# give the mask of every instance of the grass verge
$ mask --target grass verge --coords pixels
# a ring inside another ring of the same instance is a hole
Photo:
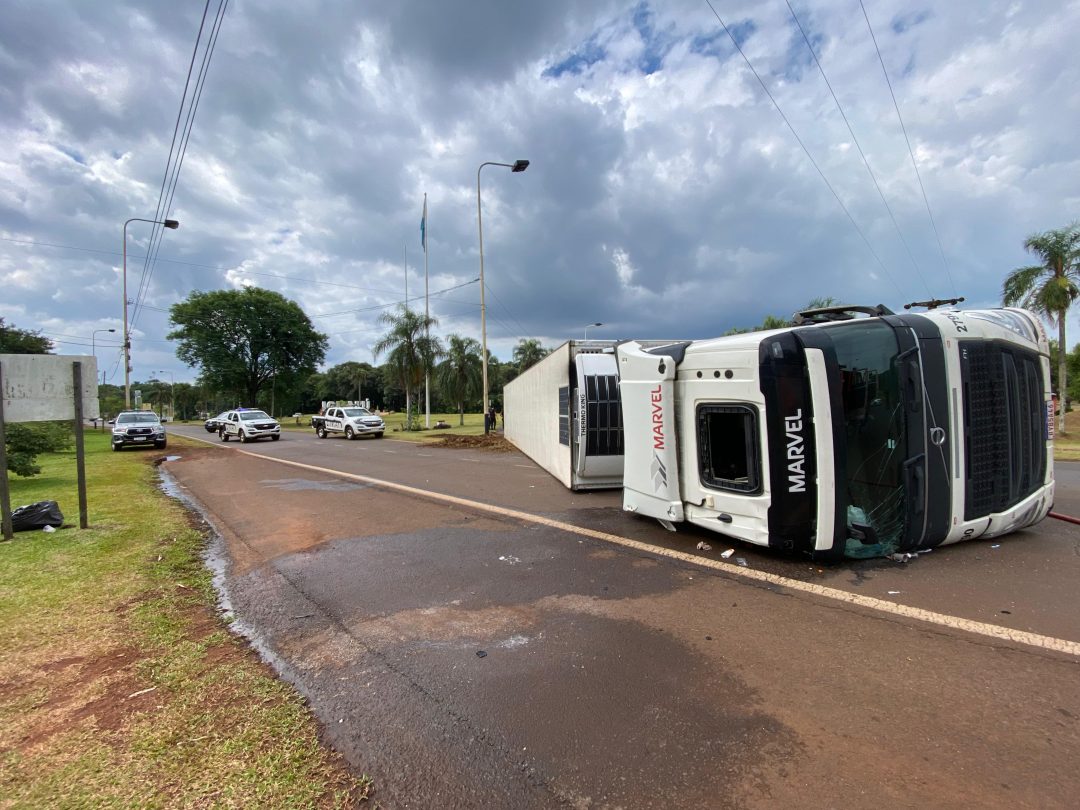
[[[228,633],[216,612],[211,579],[199,556],[204,540],[183,507],[157,490],[152,462],[161,451],[110,452],[107,434],[86,434],[90,529],[16,533],[14,541],[0,543],[0,803],[4,807],[85,806],[170,807],[228,806],[321,807],[353,806],[370,793],[370,780],[352,776],[334,754],[320,744],[317,725],[300,696],[257,659],[244,642]],[[39,456],[42,474],[32,479],[11,478],[12,507],[39,500],[57,500],[69,523],[78,524],[74,453]]]

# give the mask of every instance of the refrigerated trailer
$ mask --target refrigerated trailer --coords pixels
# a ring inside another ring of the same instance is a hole
[[[623,478],[623,429],[614,341],[568,341],[504,387],[504,436],[566,487],[575,490],[621,487]]]
[[[590,440],[591,431],[605,429],[610,462],[621,461],[624,510],[657,519],[670,528],[684,521],[759,545],[806,553],[818,560],[918,551],[962,540],[1002,535],[1043,520],[1053,503],[1053,411],[1046,337],[1036,316],[1019,309],[947,310],[898,315],[880,307],[833,307],[799,313],[792,327],[707,340],[565,343],[541,374],[531,369],[507,386],[506,432],[512,442],[570,487],[615,486],[618,476],[608,467],[603,480],[588,478],[592,454],[600,455],[601,443]],[[612,386],[591,382],[591,368],[616,381],[614,395],[621,417],[621,439],[613,437]],[[557,452],[542,438],[545,420],[561,448]],[[608,357],[601,368],[579,358],[583,353]]]

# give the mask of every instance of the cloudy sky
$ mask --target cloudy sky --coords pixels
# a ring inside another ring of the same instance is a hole
[[[860,0],[791,1],[751,0],[700,0],[289,2],[231,0],[225,12],[170,208],[181,229],[165,232],[154,264],[145,262],[152,226],[129,225],[128,284],[132,307],[134,379],[165,369],[179,381],[193,378],[166,340],[169,306],[195,291],[259,285],[295,299],[330,338],[329,363],[371,359],[370,347],[385,330],[377,317],[406,296],[423,306],[424,260],[419,231],[424,194],[428,197],[430,306],[441,333],[480,334],[476,182],[479,164],[529,159],[524,174],[491,165],[481,173],[489,345],[504,360],[523,336],[551,346],[589,330],[594,337],[708,337],[772,314],[789,314],[816,296],[899,307],[912,300],[964,294],[969,305],[996,305],[1004,273],[1031,260],[1021,248],[1026,235],[1080,218],[1080,60],[1080,2],[864,0],[936,223],[934,231]],[[130,217],[154,218],[204,2],[4,0],[0,22],[0,316],[20,327],[43,330],[63,353],[87,353],[93,330],[121,327],[121,224]],[[97,347],[107,378],[121,382],[116,335],[100,333]],[[717,20],[723,19],[768,91],[768,95]],[[841,106],[841,114],[805,40],[804,30]],[[204,43],[220,1],[211,0]]]

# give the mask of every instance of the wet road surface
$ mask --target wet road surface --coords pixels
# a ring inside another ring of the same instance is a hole
[[[1080,658],[845,604],[545,525],[275,463],[275,457],[395,482],[526,512],[685,553],[703,539],[713,546],[707,561],[729,546],[755,570],[1074,642],[1080,639],[1075,582],[1080,571],[1080,529],[1053,521],[1016,536],[942,549],[905,565],[873,560],[823,569],[800,559],[771,555],[706,532],[669,532],[620,511],[618,493],[570,493],[520,455],[444,450],[388,440],[351,442],[288,432],[281,442],[243,446],[263,459],[217,447],[187,451],[165,466],[212,515],[230,558],[227,579],[233,609],[310,700],[331,741],[357,768],[374,776],[384,807],[548,807],[981,806],[1071,806],[1080,778],[1068,764],[1080,756]],[[1072,465],[1059,467],[1058,511],[1079,500],[1080,474]],[[210,439],[193,428],[171,431]]]

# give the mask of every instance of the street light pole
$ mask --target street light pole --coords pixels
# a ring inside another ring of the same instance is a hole
[[[138,218],[131,218],[124,222],[122,231],[123,237],[123,348],[125,371],[124,377],[125,381],[125,410],[130,409],[130,342],[128,316],[128,305],[126,263],[126,248],[127,244],[126,229],[128,224],[135,221],[160,224],[169,229],[175,229],[179,228],[179,222],[173,219],[157,220]]]
[[[116,328],[109,328],[107,329],[92,330],[92,353],[96,360],[96,334],[100,332],[116,333]],[[105,373],[102,369],[102,379],[101,384],[104,385],[105,379]]]
[[[588,328],[593,327],[600,327],[605,324],[598,322],[593,323],[584,325],[584,340],[588,341]]]
[[[512,164],[493,162],[483,162],[477,170],[477,199],[480,269],[481,301],[482,360],[483,414],[486,434],[488,430],[489,387],[488,380],[488,355],[486,337],[486,310],[483,245],[481,195],[480,174],[484,166],[490,165],[510,168],[513,173],[523,172],[529,167],[529,160],[517,160]]]

